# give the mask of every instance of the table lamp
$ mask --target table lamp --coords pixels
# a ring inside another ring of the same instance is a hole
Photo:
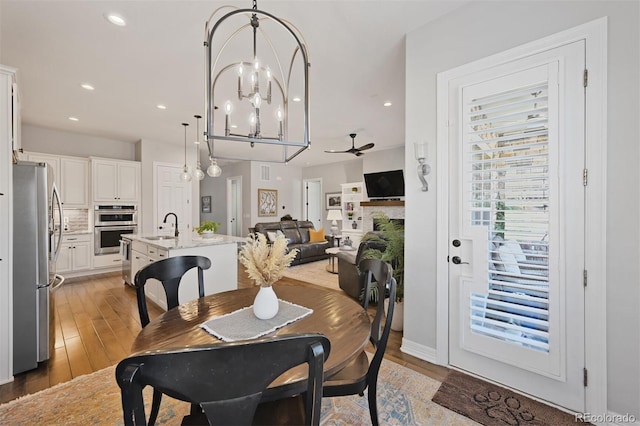
[[[331,233],[331,236],[334,237],[338,234],[339,229],[337,225],[337,221],[343,219],[342,217],[341,210],[335,209],[329,211],[326,219],[332,221],[331,224],[332,225],[330,229]]]

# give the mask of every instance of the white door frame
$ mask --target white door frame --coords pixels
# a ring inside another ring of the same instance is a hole
[[[436,360],[439,364],[448,365],[449,325],[448,263],[449,239],[448,224],[449,220],[448,137],[449,133],[448,114],[448,81],[464,75],[545,51],[581,39],[586,40],[586,65],[589,77],[586,95],[586,168],[588,172],[588,184],[586,189],[585,218],[585,267],[588,272],[588,289],[585,293],[585,312],[590,312],[585,317],[585,367],[588,371],[588,385],[585,390],[586,398],[585,402],[586,412],[607,413],[606,345],[602,344],[606,339],[606,304],[601,302],[606,299],[606,205],[607,99],[607,17],[586,23],[562,32],[438,74],[437,79],[437,157],[436,162],[437,184],[437,227],[436,244],[437,248],[436,275],[437,297]]]
[[[322,196],[323,192],[322,191],[322,178],[311,178],[302,180],[302,215],[303,219],[307,214],[306,208],[308,203],[307,197],[309,192],[306,189],[307,183],[312,182],[317,182],[319,186],[319,193],[318,191],[319,198],[318,202],[320,213],[320,218],[321,224],[324,223],[324,217],[322,217],[322,207],[323,203]]]
[[[242,212],[243,208],[242,197],[242,176],[234,176],[226,178],[226,187],[227,201],[226,199],[227,211],[226,218],[227,222],[226,227],[227,231],[227,235],[233,235],[231,229],[229,225],[230,218],[232,215],[233,209],[232,209],[234,201],[232,197],[233,190],[231,191],[232,182],[237,182],[237,187],[238,189],[236,201],[237,205],[236,211],[238,216],[236,217],[238,229],[240,230],[240,235],[237,236],[242,236],[243,234],[242,227],[243,229],[243,217]]]

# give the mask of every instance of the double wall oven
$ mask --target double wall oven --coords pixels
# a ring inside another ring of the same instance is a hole
[[[138,214],[136,205],[96,205],[94,209],[94,255],[100,255],[118,253],[120,249],[121,234],[126,234],[137,233]]]

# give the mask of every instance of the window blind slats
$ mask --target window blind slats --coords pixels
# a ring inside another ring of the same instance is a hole
[[[489,246],[487,262],[487,288],[484,294],[471,294],[471,328],[473,332],[537,350],[548,351],[549,281],[549,257],[547,240],[549,227],[549,192],[548,99],[547,82],[537,82],[530,85],[474,99],[466,103],[463,144],[465,151],[465,180],[464,205],[469,212],[470,224],[487,226],[487,242]]]
[[[509,91],[502,92],[482,97],[483,98],[474,99],[470,100],[467,104],[470,110],[483,106],[487,107],[492,104],[509,101],[513,102],[514,99],[530,98],[533,97],[532,93],[546,94],[548,86],[547,82],[542,82]]]
[[[548,94],[545,92],[532,99],[529,94],[524,95],[518,100],[513,98],[504,103],[494,103],[492,107],[491,104],[475,104],[469,113],[469,120],[475,123],[478,117],[498,115],[502,112],[527,108],[525,109],[535,109],[537,105],[543,105],[546,109],[548,98]]]

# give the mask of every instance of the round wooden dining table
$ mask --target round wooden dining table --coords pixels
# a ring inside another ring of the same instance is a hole
[[[324,335],[330,340],[331,346],[330,353],[324,365],[324,378],[328,378],[340,371],[362,351],[368,343],[371,330],[370,320],[368,315],[361,305],[343,293],[316,286],[306,286],[284,283],[279,283],[272,286],[278,298],[313,310],[313,313],[262,337],[302,333],[319,333]],[[142,329],[132,344],[132,354],[172,348],[184,348],[196,345],[209,344],[222,341],[199,326],[206,321],[252,305],[259,288],[253,287],[213,294],[181,304],[154,319]],[[277,398],[297,393],[306,386],[307,366],[298,366],[277,378],[270,386],[267,395]]]

